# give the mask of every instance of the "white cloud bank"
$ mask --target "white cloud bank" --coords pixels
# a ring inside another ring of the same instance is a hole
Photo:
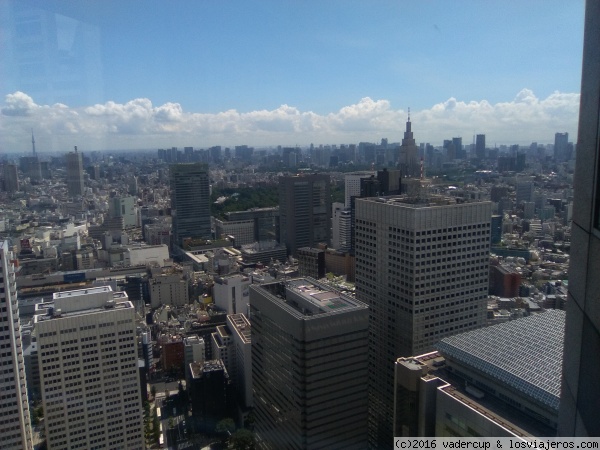
[[[77,145],[84,150],[153,148],[193,146],[197,148],[205,148],[212,145],[230,146],[244,144],[259,146],[357,143],[361,141],[375,142],[386,136],[392,142],[401,141],[407,115],[406,111],[393,109],[389,101],[365,98],[336,112],[322,115],[285,105],[273,110],[260,110],[243,113],[233,110],[212,114],[185,112],[179,103],[167,103],[155,107],[149,99],[140,98],[121,104],[112,101],[83,108],[72,108],[63,104],[39,105],[29,96],[21,91],[6,96],[0,108],[0,151],[30,151],[30,129],[35,131],[38,151],[65,151]],[[466,102],[451,98],[428,109],[410,112],[416,141],[441,145],[442,140],[462,135],[464,143],[469,143],[474,133],[485,133],[488,144],[528,144],[532,142],[553,142],[555,132],[569,132],[574,141],[576,136],[579,106],[579,94],[555,92],[544,99],[537,98],[531,90],[525,88],[510,101],[491,104],[486,100]]]

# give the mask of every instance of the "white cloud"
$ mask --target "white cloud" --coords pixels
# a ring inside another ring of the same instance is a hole
[[[271,110],[260,110],[243,113],[233,110],[213,114],[186,112],[179,103],[168,103],[155,107],[149,99],[141,98],[122,104],[111,101],[82,108],[71,108],[63,104],[39,105],[29,96],[21,91],[6,96],[0,108],[0,151],[29,150],[29,134],[32,127],[35,131],[39,150],[58,151],[77,145],[84,150],[104,149],[153,148],[190,145],[201,149],[216,144],[227,146],[246,144],[258,146],[321,143],[357,143],[361,141],[375,141],[385,136],[392,142],[401,140],[407,115],[406,111],[393,109],[389,101],[384,99],[376,100],[366,97],[337,111],[322,115],[287,105]],[[527,144],[533,141],[552,143],[555,131],[568,131],[574,140],[577,129],[579,94],[556,92],[541,100],[529,89],[524,89],[509,101],[492,104],[485,100],[466,102],[453,97],[420,111],[412,111],[413,132],[417,141],[441,145],[442,140],[461,135],[465,143],[470,142],[473,133],[486,133],[488,143]]]
[[[7,95],[5,101],[5,106],[1,108],[1,114],[9,116],[29,116],[35,109],[40,108],[34,102],[32,98],[24,93],[17,90],[15,93]]]

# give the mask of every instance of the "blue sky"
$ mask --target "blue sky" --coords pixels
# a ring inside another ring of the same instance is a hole
[[[0,60],[8,61],[0,83],[1,128],[12,130],[9,137],[0,137],[0,151],[22,146],[18,134],[31,122],[40,124],[39,137],[51,150],[79,137],[96,147],[153,148],[153,143],[195,146],[249,144],[260,145],[356,142],[360,140],[400,139],[407,107],[412,107],[417,141],[436,141],[447,135],[489,133],[493,140],[504,143],[550,142],[556,130],[576,135],[578,94],[580,82],[584,6],[582,0],[478,1],[284,1],[129,1],[20,0],[6,0],[0,5],[1,29],[10,37],[0,48]],[[23,23],[40,19],[46,25],[56,23],[56,33],[42,33],[48,42],[46,60],[56,57],[51,49],[58,39],[58,48],[72,58],[75,81],[54,68],[31,64],[21,50]],[[91,120],[75,122],[61,130],[55,122],[66,111],[52,107],[57,102],[81,116],[96,105],[105,105],[102,116],[94,115],[101,126],[94,132]],[[123,115],[121,122],[106,119],[127,110],[138,110],[140,104],[126,106],[137,98],[149,100],[141,106],[150,121],[144,124]],[[47,74],[47,85],[73,84],[62,90],[43,90],[32,72]],[[168,116],[171,125],[153,133],[152,123]],[[493,122],[527,123],[524,132]],[[446,110],[464,112],[436,117],[436,105]],[[481,108],[490,115],[489,105],[495,112],[484,121],[477,119]],[[518,99],[526,99],[539,109],[526,110]],[[533,138],[532,129],[539,129],[540,137]],[[424,125],[419,136],[419,113]]]

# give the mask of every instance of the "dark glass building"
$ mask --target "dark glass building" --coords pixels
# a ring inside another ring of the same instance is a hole
[[[250,300],[252,331],[252,372],[254,395],[256,436],[262,449],[365,449],[367,444],[367,370],[368,310],[366,305],[309,278],[301,278],[289,281],[250,286]]]
[[[173,244],[182,247],[186,239],[211,239],[211,231],[210,199],[209,184],[209,174],[208,165],[199,163],[186,163],[170,165],[171,214],[173,219]]]
[[[280,235],[279,242],[286,245],[289,254],[295,256],[299,247],[314,247],[319,243],[329,243],[331,236],[331,198],[330,179],[329,175],[319,174],[308,174],[279,177],[280,225]]]

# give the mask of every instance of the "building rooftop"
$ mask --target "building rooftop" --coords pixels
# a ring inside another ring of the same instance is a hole
[[[102,307],[92,306],[87,309],[79,309],[71,311],[63,311],[59,308],[55,308],[54,302],[39,303],[36,307],[36,312],[34,316],[34,323],[38,323],[54,319],[82,316],[102,312],[109,310],[135,309],[131,301],[126,300],[117,302],[109,301]],[[127,299],[125,294],[122,298]],[[126,293],[116,293],[119,294],[124,294]]]
[[[280,244],[275,241],[263,241],[249,244],[245,244],[241,246],[241,253],[253,254],[263,252],[267,252],[277,250],[286,250],[286,246],[284,244]]]
[[[196,335],[192,335],[184,338],[184,344],[187,345],[199,345],[204,343],[204,339]]]
[[[261,285],[254,288],[259,289],[264,289],[277,299],[279,304],[299,318],[307,318],[329,314],[339,313],[368,307],[362,303],[355,300],[351,297],[335,290],[327,285],[320,283],[309,277]]]
[[[228,316],[228,320],[238,335],[244,343],[251,343],[251,325],[250,323],[244,314],[233,314]]]
[[[462,375],[454,373],[450,368],[450,362],[437,350],[423,355],[397,359],[397,364],[401,364],[407,369],[421,374],[421,379],[427,381],[438,379],[442,382],[438,389],[482,415],[518,436],[551,436],[557,431],[542,421],[534,420],[526,413],[498,399],[493,395],[487,395],[470,383],[465,384]]]
[[[191,375],[193,379],[199,379],[211,372],[216,372],[223,371],[227,378],[227,371],[222,360],[209,360],[202,362],[194,362],[190,363],[190,367]]]
[[[357,201],[371,202],[413,208],[437,207],[444,206],[461,204],[484,203],[491,203],[488,201],[484,201],[476,199],[430,194],[421,196],[401,195],[397,195],[378,197],[357,198]]]
[[[454,360],[480,371],[495,380],[557,411],[560,399],[562,371],[562,359],[564,340],[565,312],[558,310],[549,310],[539,314],[442,339],[435,347],[449,360]]]
[[[302,247],[297,249],[299,253],[311,254],[315,256],[321,253],[323,253],[326,251],[323,249],[311,247]]]

